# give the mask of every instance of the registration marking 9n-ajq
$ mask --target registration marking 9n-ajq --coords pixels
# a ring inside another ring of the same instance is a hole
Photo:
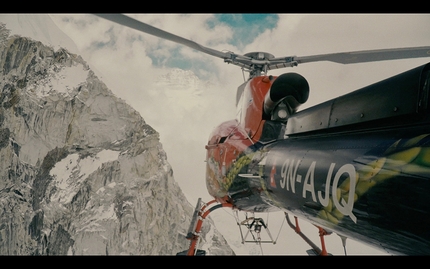
[[[302,175],[298,174],[298,169],[300,165],[301,161],[292,159],[286,159],[282,166],[281,173],[281,179],[279,182],[280,187],[295,194],[299,186],[296,186],[296,182],[302,184],[302,197],[306,199],[309,192],[313,201],[319,203],[324,207],[328,206],[330,197],[330,187],[331,189],[331,194],[334,206],[344,215],[349,217],[356,223],[357,219],[352,213],[354,202],[354,198],[356,182],[356,168],[351,164],[344,164],[335,171],[336,163],[331,163],[327,171],[325,186],[325,194],[324,198],[321,190],[316,191],[315,186],[315,168],[317,163],[316,161],[312,161],[308,168],[302,183]],[[340,178],[344,174],[348,175],[350,187],[347,201],[342,197],[338,197],[338,193],[337,190]]]

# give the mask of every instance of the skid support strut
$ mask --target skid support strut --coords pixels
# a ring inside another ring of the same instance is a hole
[[[295,215],[295,225],[291,222],[287,213],[285,213],[285,216],[288,223],[291,228],[300,236],[301,236],[303,240],[309,244],[313,248],[307,252],[314,255],[325,256],[332,255],[328,253],[326,249],[325,244],[324,236],[327,235],[332,234],[322,228],[318,226],[315,226],[319,229],[319,233],[321,244],[321,249],[315,244],[307,237],[301,232],[298,222],[298,219]]]
[[[192,218],[188,232],[186,238],[190,240],[190,246],[186,254],[187,256],[204,255],[204,251],[198,250],[196,252],[196,247],[200,236],[200,232],[204,221],[207,216],[213,211],[219,208],[226,207],[233,207],[233,205],[228,203],[220,203],[213,205],[213,204],[218,202],[215,199],[207,203],[203,203],[200,198],[199,198]],[[178,253],[179,256],[185,254],[185,250],[184,252]]]

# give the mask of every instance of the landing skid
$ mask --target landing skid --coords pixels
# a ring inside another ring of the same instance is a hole
[[[207,203],[203,203],[199,197],[193,215],[186,238],[191,241],[190,244],[189,249],[176,254],[179,256],[202,256],[206,255],[206,251],[198,249],[196,247],[200,238],[200,235],[203,222],[210,213],[218,208],[227,207],[233,208],[233,205],[229,203],[218,203],[217,200],[213,200]],[[237,215],[236,216],[237,223],[239,227],[242,239],[242,244],[247,243],[255,243],[260,245],[263,243],[271,243],[276,244],[276,242],[271,235],[267,225],[262,218],[256,218],[252,212],[252,217],[248,217],[239,223]],[[307,253],[312,256],[316,255],[321,256],[331,256],[331,254],[327,252],[325,245],[324,236],[332,234],[331,233],[318,226],[321,244],[321,248],[320,248],[301,232],[297,217],[295,217],[295,226],[291,221],[287,213],[285,213],[285,217],[290,227],[313,248],[307,251]],[[271,240],[262,240],[261,235],[262,227],[266,231],[270,239]],[[244,237],[241,226],[247,227],[247,232]],[[251,235],[253,239],[248,241],[248,235]]]
[[[322,248],[320,248],[301,232],[298,222],[298,218],[294,216],[295,220],[295,225],[292,223],[287,213],[285,213],[285,215],[287,222],[292,229],[306,242],[313,248],[309,250],[307,250],[308,255],[313,256],[332,256],[331,254],[327,252],[325,245],[325,243],[324,236],[332,234],[329,232],[322,228],[318,226],[315,226],[318,228],[320,237],[321,247]]]
[[[202,256],[206,255],[206,251],[198,249],[196,249],[197,244],[200,238],[201,229],[204,221],[209,214],[213,211],[219,208],[226,207],[232,207],[232,204],[226,203],[220,203],[213,205],[213,204],[218,202],[215,199],[207,203],[202,202],[201,198],[199,198],[195,208],[186,238],[191,241],[189,249],[181,252],[177,253],[177,256]]]

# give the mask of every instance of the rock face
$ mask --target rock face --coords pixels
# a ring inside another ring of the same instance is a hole
[[[94,74],[82,58],[63,49],[55,50],[39,42],[23,37],[14,36],[6,39],[0,48],[0,255],[173,255],[188,248],[189,242],[185,238],[194,208],[186,199],[173,177],[173,173],[159,139],[158,133],[146,123],[136,111],[114,95]],[[210,255],[230,255],[234,254],[209,218],[203,228],[201,247]]]

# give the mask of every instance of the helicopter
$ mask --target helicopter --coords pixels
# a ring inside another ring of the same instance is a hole
[[[222,123],[210,134],[206,148],[206,183],[209,194],[215,199],[205,204],[198,200],[187,238],[192,241],[186,255],[198,255],[202,253],[196,247],[202,222],[213,210],[223,207],[228,207],[247,212],[260,212],[285,211],[288,222],[290,213],[296,220],[296,226],[290,225],[306,240],[299,230],[297,218],[305,219],[317,226],[321,235],[321,249],[310,244],[317,255],[326,255],[323,236],[331,232],[376,246],[397,254],[426,255],[430,254],[430,234],[428,230],[430,208],[426,192],[430,188],[429,109],[429,65],[425,64],[347,94],[300,111],[299,107],[307,101],[309,94],[309,85],[304,77],[297,73],[291,72],[276,76],[267,75],[270,70],[293,67],[306,63],[325,61],[346,64],[424,57],[430,57],[430,46],[407,48],[346,52],[300,57],[293,56],[276,57],[266,52],[253,52],[242,55],[214,50],[126,16],[118,14],[95,14],[101,17],[148,34],[172,41],[221,59],[226,63],[238,66],[249,73],[247,81],[238,87],[236,100],[237,118]],[[265,224],[254,217],[249,227],[261,229]]]

